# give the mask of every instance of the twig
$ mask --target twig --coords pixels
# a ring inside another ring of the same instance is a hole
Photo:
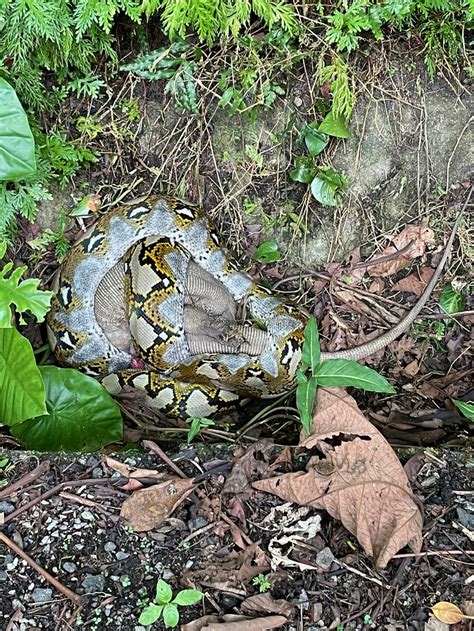
[[[474,551],[452,550],[441,550],[437,551],[430,551],[415,553],[408,553],[396,554],[391,558],[416,558],[430,556],[440,556],[447,555],[451,556],[466,555],[470,556],[474,555]]]
[[[26,474],[15,482],[9,485],[0,491],[0,498],[7,497],[19,489],[29,484],[49,471],[50,467],[50,461],[45,461],[40,464],[32,471]]]
[[[376,578],[370,576],[354,568],[339,560],[335,559],[334,558],[334,562],[348,571],[358,575],[386,589],[391,589],[391,585],[385,584],[380,580]]]
[[[43,568],[39,565],[27,554],[1,531],[0,533],[0,540],[4,543],[17,555],[23,559],[46,580],[58,590],[77,605],[79,606],[83,602],[83,598],[64,585],[57,579],[50,574]]]
[[[166,454],[155,442],[148,440],[143,440],[143,446],[160,457],[169,467],[183,479],[188,479],[189,476],[186,475]]]

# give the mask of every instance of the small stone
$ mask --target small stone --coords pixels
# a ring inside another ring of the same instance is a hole
[[[303,103],[302,99],[298,96],[295,96],[293,100],[295,107],[300,107]]]
[[[97,479],[104,477],[104,472],[102,468],[103,467],[97,467],[93,469],[91,473],[92,478]]]
[[[8,578],[8,576],[6,572],[2,570],[0,570],[0,582],[5,582]]]
[[[11,513],[15,510],[15,506],[11,503],[7,501],[0,501],[0,513],[5,513],[3,514],[7,515]]]
[[[187,525],[188,525],[188,529],[192,532],[206,526],[208,524],[208,520],[202,516],[198,516],[193,519],[188,520]]]
[[[122,551],[118,551],[115,555],[117,560],[120,561],[122,561],[126,559],[130,556],[129,553]]]
[[[4,558],[4,566],[6,567],[14,562],[15,558],[14,556],[10,554],[6,554]],[[9,569],[8,567],[7,569]]]
[[[115,543],[111,541],[107,541],[104,545],[104,550],[109,553],[111,553],[115,551],[117,546],[116,545]]]
[[[330,548],[325,546],[316,556],[316,563],[324,570],[329,570],[335,558]]]
[[[72,562],[66,561],[62,566],[64,570],[65,571],[69,573],[73,573],[77,570],[77,566]]]
[[[48,588],[35,588],[32,593],[32,598],[33,602],[38,603],[48,602],[48,601],[52,600],[52,593],[53,595],[52,589]]]
[[[460,522],[464,526],[469,530],[474,530],[474,514],[468,511],[461,507],[457,507],[457,514]]]
[[[161,576],[163,580],[168,581],[172,580],[175,576],[173,572],[168,568],[165,568]]]
[[[88,510],[84,510],[81,514],[82,518],[88,521],[94,521],[94,515]]]
[[[88,594],[96,592],[100,592],[104,591],[105,583],[105,577],[100,574],[98,575],[86,574],[84,579],[81,584],[83,588],[85,593]]]

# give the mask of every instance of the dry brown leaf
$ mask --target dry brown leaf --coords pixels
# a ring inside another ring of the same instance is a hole
[[[202,628],[202,631],[265,631],[269,629],[274,629],[283,626],[288,621],[285,617],[277,615],[260,618],[247,618],[243,620],[232,622],[228,622],[211,624]]]
[[[207,615],[183,625],[182,624],[179,631],[201,631],[204,627],[210,623],[218,623],[218,617],[214,615]]]
[[[374,260],[390,257],[389,260],[381,261],[380,263],[368,266],[367,270],[369,275],[373,277],[383,277],[393,275],[402,269],[415,258],[423,255],[427,244],[433,242],[434,238],[434,232],[428,227],[426,223],[408,225],[397,236],[392,239],[393,245],[389,246],[375,256]]]
[[[450,625],[455,624],[468,619],[474,620],[474,616],[468,616],[463,613],[458,606],[454,604],[447,601],[441,601],[436,604],[432,607],[432,611],[438,620],[445,623]]]
[[[283,599],[273,599],[270,593],[261,593],[247,598],[241,605],[242,611],[246,613],[253,613],[258,612],[279,614],[289,618],[293,615],[294,607],[291,603]]]
[[[160,480],[165,477],[165,473],[154,470],[144,469],[138,469],[130,466],[124,463],[118,461],[110,457],[106,457],[105,461],[108,467],[115,471],[119,472],[124,477],[137,479],[138,478],[151,478],[156,480]]]
[[[241,494],[249,487],[251,481],[257,477],[264,475],[268,468],[269,464],[269,455],[273,450],[273,442],[269,439],[261,439],[248,448],[240,458],[236,460],[231,472],[228,477],[223,489],[222,493]]]
[[[184,495],[190,492],[195,486],[192,480],[186,479],[175,478],[154,486],[143,489],[137,491],[123,503],[121,510],[121,516],[128,520],[133,529],[138,532],[142,532],[151,530],[157,527],[171,515],[176,507],[181,501]]]
[[[414,498],[402,466],[389,444],[359,410],[354,399],[341,389],[320,388],[313,418],[313,434],[300,443],[308,449],[318,448],[325,456],[311,458],[307,465],[307,472],[290,473],[253,483],[258,490],[274,493],[285,500],[326,510],[335,518],[340,519],[345,527],[356,536],[366,553],[373,557],[376,567],[384,568],[395,553],[408,544],[417,553],[421,548],[422,516]]]
[[[434,269],[426,267],[421,269],[420,276],[417,274],[411,274],[403,278],[393,285],[392,291],[401,291],[415,294],[418,297],[420,297],[430,280],[434,272]]]

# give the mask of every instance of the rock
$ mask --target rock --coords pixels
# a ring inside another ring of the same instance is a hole
[[[73,562],[67,561],[65,562],[64,562],[62,566],[64,570],[65,571],[71,574],[75,572],[77,570],[77,566]]]
[[[52,600],[52,596],[53,594],[52,589],[48,588],[35,588],[32,593],[32,598],[33,602],[38,603],[48,602],[48,601]]]
[[[86,574],[81,584],[81,585],[87,595],[96,592],[103,592],[105,585],[105,577],[99,573],[98,575]]]
[[[5,571],[1,570],[0,571],[0,582],[4,582],[7,581],[8,577],[7,573]]]
[[[111,541],[107,541],[104,545],[104,549],[106,552],[111,553],[115,551],[117,547],[115,543]]]
[[[316,563],[324,570],[329,571],[333,562],[335,558],[334,555],[329,547],[324,547],[316,556]]]
[[[102,468],[103,467],[96,467],[92,470],[91,474],[92,478],[97,479],[104,477],[104,472]]]
[[[130,556],[129,553],[122,551],[118,551],[115,555],[117,560],[120,561],[122,561],[126,559]]]
[[[208,520],[202,516],[198,516],[194,518],[189,520],[188,519],[187,526],[188,524],[188,529],[192,532],[208,525]]]
[[[168,568],[165,568],[162,573],[161,576],[162,579],[166,581],[169,581],[175,578],[175,574]]]
[[[474,529],[474,513],[471,512],[461,507],[457,507],[456,511],[457,511],[458,518],[461,524],[467,528],[468,530],[473,531]]]
[[[7,501],[0,501],[0,513],[7,515],[11,513],[15,510],[15,506],[11,503]]]

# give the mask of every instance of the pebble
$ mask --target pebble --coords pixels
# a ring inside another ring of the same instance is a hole
[[[2,570],[0,570],[0,582],[5,582],[8,578],[8,576],[6,572]]]
[[[77,570],[77,566],[72,562],[68,561],[66,561],[62,566],[64,570],[65,571],[72,574],[73,573]]]
[[[105,583],[105,577],[100,574],[98,575],[86,574],[84,579],[81,584],[83,588],[85,593],[88,594],[96,592],[100,592],[104,591]]]
[[[175,578],[175,574],[168,568],[165,568],[162,573],[161,576],[162,579],[166,581],[169,581]]]
[[[7,501],[0,501],[0,513],[5,513],[3,514],[7,515],[11,513],[15,510],[15,506],[11,503]]]
[[[93,469],[91,474],[92,478],[97,479],[104,477],[104,472],[102,468],[103,467],[97,467]]]
[[[324,547],[316,556],[316,563],[324,570],[329,570],[335,558],[334,555],[329,547]]]
[[[187,524],[188,528],[191,532],[200,528],[204,527],[208,524],[208,520],[202,516],[198,516],[193,519],[188,520]]]
[[[52,596],[53,594],[52,589],[48,588],[35,588],[32,593],[32,598],[33,602],[38,603],[48,602],[48,601],[52,600]]]
[[[81,513],[81,517],[86,520],[89,521],[94,521],[94,515],[89,510],[85,510]]]
[[[107,541],[104,545],[104,550],[109,553],[113,552],[115,551],[117,546],[116,545],[115,543],[111,541]]]
[[[118,551],[115,555],[117,560],[120,561],[122,561],[126,559],[130,556],[129,553],[122,551]]]
[[[15,559],[15,557],[14,556],[10,554],[6,554],[4,558],[4,566],[6,567],[10,564],[12,564]]]
[[[470,530],[474,530],[474,514],[468,511],[461,507],[457,507],[457,513],[459,520],[466,528]]]

